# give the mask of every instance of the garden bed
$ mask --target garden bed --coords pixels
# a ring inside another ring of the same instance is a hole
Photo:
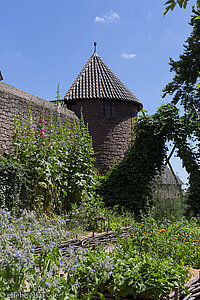
[[[157,222],[153,219],[147,219],[142,222],[133,222],[131,227],[83,238],[79,240],[69,238],[74,236],[71,221],[65,217],[58,217],[53,221],[34,213],[23,213],[21,217],[17,218],[7,211],[0,211],[0,227],[1,241],[0,262],[4,267],[0,269],[0,291],[3,296],[14,293],[26,293],[30,300],[34,292],[38,295],[44,293],[47,299],[51,299],[51,295],[55,294],[55,300],[64,300],[68,295],[68,299],[95,299],[96,295],[103,298],[97,292],[101,293],[101,287],[105,286],[104,292],[106,299],[117,297],[121,299],[146,298],[160,298],[168,295],[177,286],[183,287],[185,283],[189,280],[188,271],[193,275],[198,273],[189,267],[200,268],[200,228],[198,219],[182,220],[174,222],[168,221],[161,223]]]

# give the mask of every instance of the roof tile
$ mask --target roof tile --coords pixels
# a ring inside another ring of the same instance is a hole
[[[111,100],[119,100],[133,102],[137,103],[142,108],[142,104],[130,91],[118,78],[108,67],[95,52],[90,58],[68,91],[64,97],[64,100],[75,100],[79,99],[81,100],[88,99]]]

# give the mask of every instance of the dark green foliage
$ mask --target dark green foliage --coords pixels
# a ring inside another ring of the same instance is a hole
[[[186,211],[187,207],[184,200],[186,200],[182,197],[170,198],[164,198],[153,196],[152,201],[152,207],[150,211],[156,220],[162,220],[166,219],[171,220],[169,219],[177,220],[181,219],[184,215]]]
[[[178,155],[182,160],[183,164],[189,174],[189,179],[190,187],[188,191],[188,201],[195,213],[198,213],[200,206],[200,189],[199,185],[200,179],[200,172],[198,159],[198,155],[193,150],[188,140],[194,131],[198,131],[198,124],[194,122],[188,123],[186,120],[191,117],[186,114],[180,119],[178,109],[173,105],[162,105],[154,115],[150,116],[143,116],[138,119],[134,127],[135,140],[134,144],[126,158],[109,173],[105,177],[102,181],[98,189],[99,194],[102,196],[106,204],[110,206],[118,205],[132,211],[138,214],[140,210],[144,210],[148,200],[151,200],[152,193],[151,188],[151,184],[155,177],[160,171],[166,155],[166,149],[165,144],[167,140],[173,141],[178,150]]]
[[[178,111],[176,107],[168,105],[163,105],[154,116],[143,116],[139,118],[134,127],[134,133],[136,137],[134,144],[126,158],[118,165],[114,167],[112,171],[106,175],[99,188],[99,192],[108,206],[118,205],[127,209],[133,210],[137,215],[139,211],[144,209],[147,199],[151,197],[151,188],[150,184],[156,175],[160,170],[166,154],[165,143],[169,132],[175,132],[179,122]],[[173,133],[171,137],[173,139]]]
[[[200,121],[199,117],[200,105],[200,88],[199,90],[198,85],[200,70],[200,9],[198,8],[197,10],[193,9],[193,14],[191,18],[190,24],[193,28],[193,31],[187,40],[184,46],[184,53],[180,55],[180,59],[177,61],[170,59],[170,64],[171,68],[170,71],[174,71],[175,75],[172,82],[166,85],[165,89],[163,91],[163,98],[168,94],[173,96],[172,103],[176,104],[179,103],[183,105],[186,112],[181,121],[181,125],[176,135],[176,142],[178,150],[178,156],[181,158],[186,169],[189,174],[189,182],[190,186],[188,192],[188,197],[192,208],[197,214],[200,208],[200,201],[199,197],[200,193],[200,188],[199,184],[200,180],[200,169],[199,165],[200,163],[199,159],[200,155]],[[187,113],[188,109],[191,113]]]
[[[177,152],[178,156],[182,159],[183,165],[186,169],[189,175],[189,188],[187,192],[187,196],[190,205],[195,214],[198,214],[200,209],[200,184],[199,186],[200,178],[200,172],[199,149],[200,149],[199,145],[200,127],[199,122],[190,120],[189,122],[190,115],[185,114],[182,118],[182,126],[180,126],[179,134],[177,134],[176,138],[176,142],[178,150]]]
[[[189,1],[190,0],[169,0],[165,2],[166,8],[164,11],[164,16],[169,10],[173,11],[177,4],[178,5],[179,5],[180,8],[182,8],[186,9],[187,5]],[[199,6],[200,8],[200,0],[195,0],[195,2],[198,8]]]
[[[200,16],[200,9],[194,10],[193,8],[193,15],[191,18],[190,25],[194,28],[191,34],[186,41],[184,48],[184,53],[180,57],[178,61],[174,61],[171,57],[170,60],[170,71],[175,73],[173,81],[167,84],[163,91],[163,98],[168,94],[173,96],[172,104],[173,103],[175,104],[180,103],[184,106],[185,110],[193,111],[193,103],[197,109],[200,109],[199,99],[200,97],[200,89],[197,88],[197,84],[199,76],[200,68],[200,19],[196,19],[196,17]]]
[[[4,158],[5,157],[0,157],[0,196],[1,206],[6,207],[9,209],[11,209],[16,206],[21,202],[20,199],[27,199],[28,189],[27,173],[26,171],[23,167],[22,165],[15,161],[10,161]]]

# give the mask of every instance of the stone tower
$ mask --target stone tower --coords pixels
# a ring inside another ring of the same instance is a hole
[[[94,150],[96,154],[96,165],[102,175],[108,171],[115,161],[121,161],[125,156],[130,145],[129,137],[133,120],[137,113],[142,108],[142,104],[115,75],[100,58],[96,52],[96,43],[94,43],[95,47],[94,52],[64,97],[63,102],[70,109],[80,118],[81,108],[83,113],[84,119],[88,126],[90,133],[92,137]]]

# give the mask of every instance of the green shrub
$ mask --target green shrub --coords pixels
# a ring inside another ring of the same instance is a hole
[[[155,218],[156,219],[161,220],[166,218],[167,219],[173,218],[174,219],[181,219],[184,215],[188,206],[187,205],[185,200],[183,197],[169,198],[162,198],[154,196],[152,199],[152,205],[151,212]]]
[[[26,199],[28,196],[28,180],[26,171],[22,165],[16,161],[8,160],[4,157],[0,157],[0,202],[2,207],[7,207],[5,208],[12,209],[13,207],[17,207],[20,203],[21,199]]]
[[[141,295],[148,297],[155,297],[155,299],[160,299],[161,296],[169,294],[172,289],[178,285],[183,285],[188,277],[187,278],[188,271],[182,266],[180,266],[170,258],[166,259],[160,259],[156,257],[153,257],[147,254],[143,255],[136,254],[133,256],[127,255],[125,252],[123,257],[120,257],[117,253],[114,258],[115,266],[113,273],[112,279],[110,285],[110,289],[115,295],[122,296],[132,295],[134,297]]]
[[[198,139],[200,131],[199,126],[199,122],[194,121],[189,121],[190,114],[186,113],[182,116],[179,115],[179,111],[177,107],[173,105],[166,104],[161,106],[153,116],[144,115],[136,119],[133,130],[135,140],[133,145],[124,160],[114,167],[102,180],[97,191],[107,205],[112,207],[116,205],[127,210],[133,211],[138,216],[140,211],[145,209],[147,201],[151,201],[152,197],[152,193],[151,184],[157,175],[161,170],[167,155],[167,151],[166,142],[172,141],[177,149],[177,155],[182,159],[182,163],[189,175],[189,188],[187,192],[187,200],[194,214],[198,214],[200,206],[200,187],[199,183],[200,179],[199,156],[198,149],[199,139]],[[196,145],[191,147],[191,144]]]
[[[118,205],[134,212],[138,215],[140,210],[144,210],[147,200],[151,198],[152,194],[151,189],[151,183],[155,177],[160,171],[166,154],[165,142],[167,141],[167,136],[172,135],[174,130],[178,127],[179,123],[178,109],[176,107],[169,105],[162,105],[155,115],[149,117],[148,115],[142,116],[135,122],[134,129],[135,140],[133,145],[125,159],[113,168],[103,179],[98,189],[99,194],[101,195],[108,206]]]

